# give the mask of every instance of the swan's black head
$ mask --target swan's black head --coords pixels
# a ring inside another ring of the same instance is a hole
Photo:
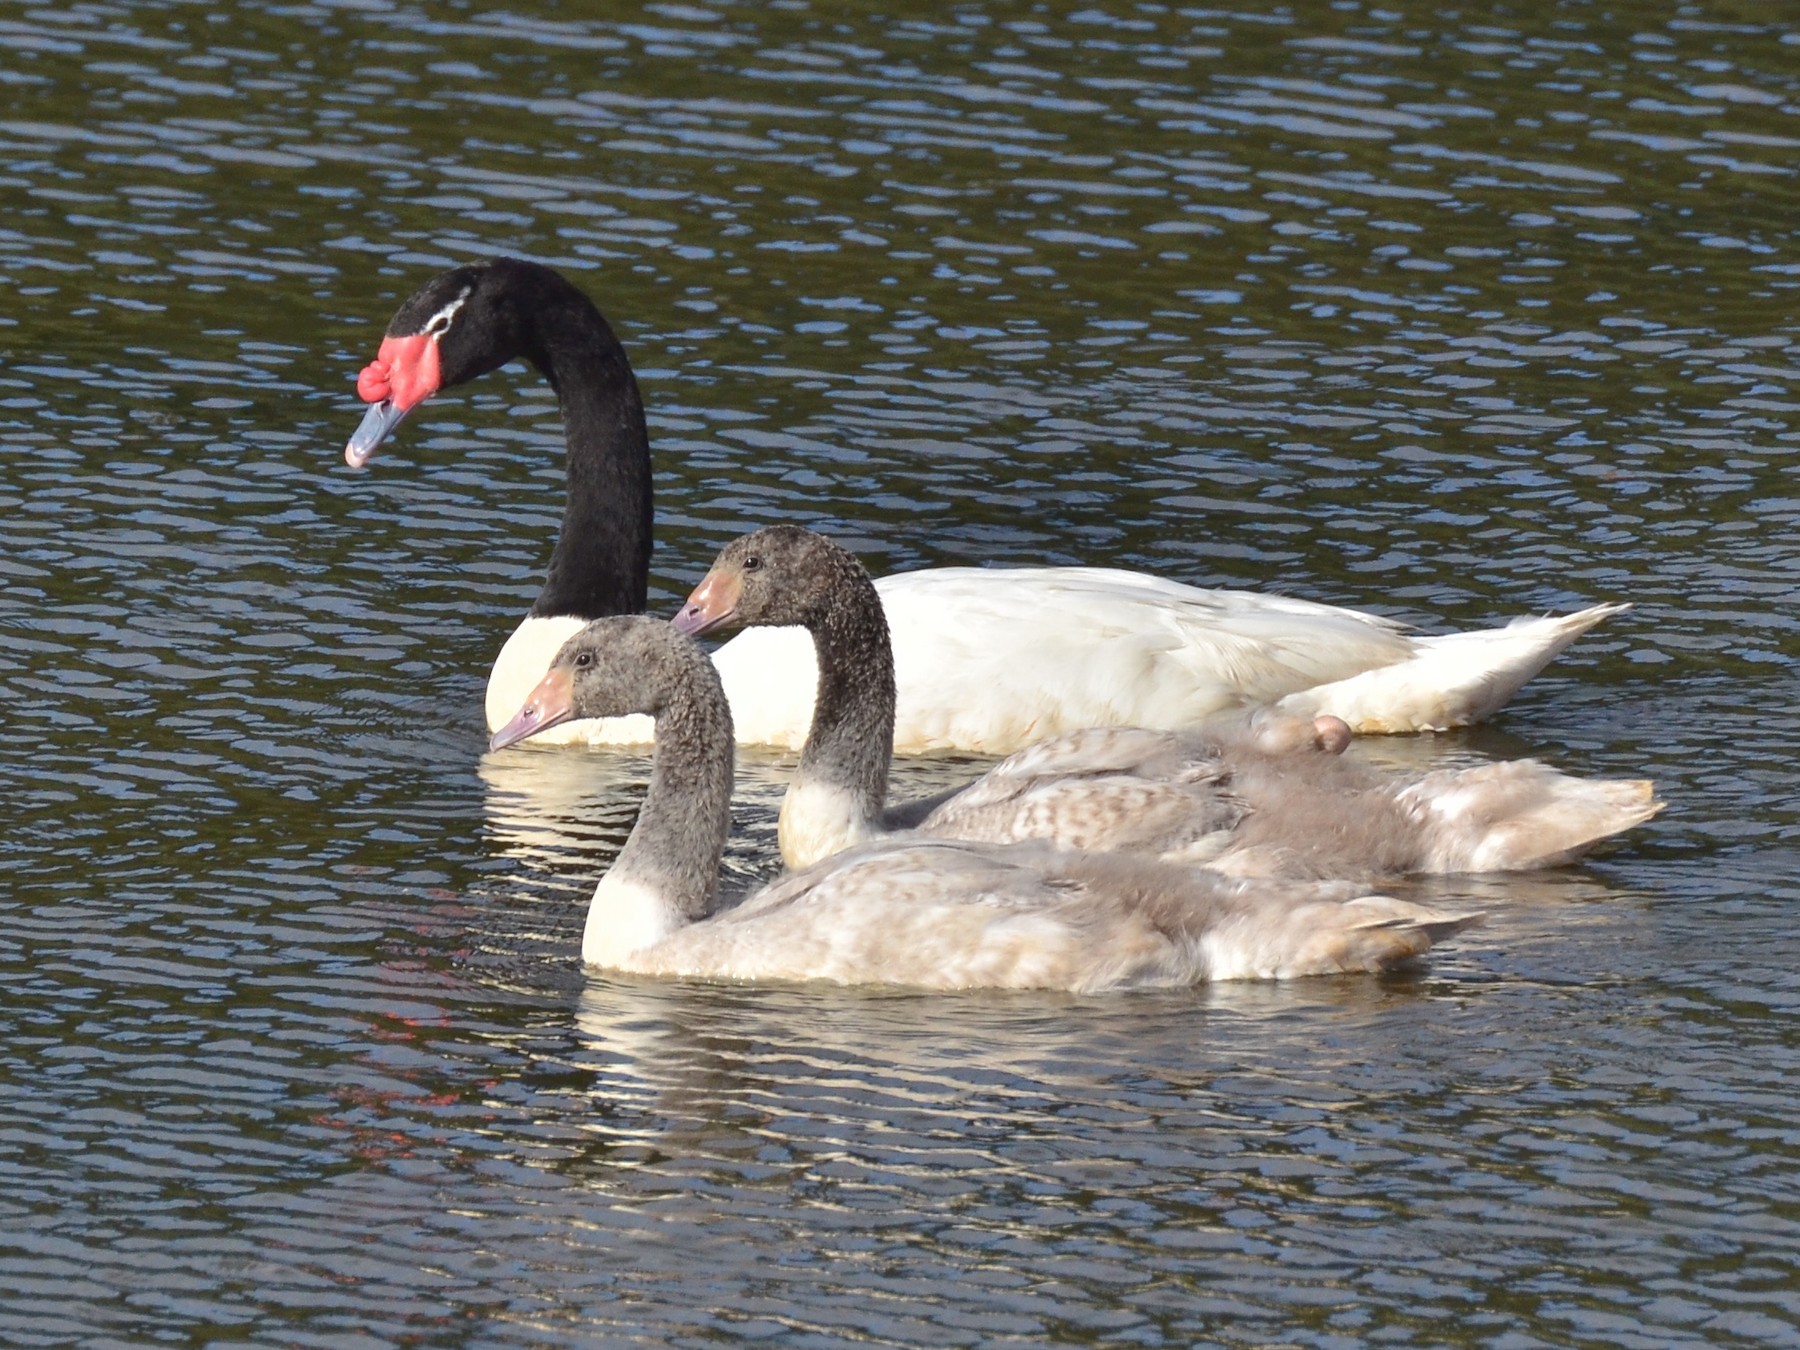
[[[699,634],[730,626],[742,627],[795,625],[816,629],[836,606],[878,604],[869,577],[853,554],[830,539],[795,525],[776,525],[738,538],[722,551],[707,574],[672,621],[683,633]]]
[[[569,306],[592,311],[592,304],[554,270],[517,259],[504,258],[450,269],[429,281],[401,305],[388,326],[376,358],[359,374],[358,395],[372,406],[345,449],[346,462],[361,468],[407,413],[440,390],[466,382],[521,356],[539,360],[535,321],[547,311]]]

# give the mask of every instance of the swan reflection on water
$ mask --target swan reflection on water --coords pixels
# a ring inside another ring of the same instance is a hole
[[[887,1101],[889,1112],[912,1111],[943,1117],[937,1127],[952,1131],[968,1125],[964,1111],[971,1100],[1043,1098],[1046,1109],[1119,1083],[1122,1066],[1135,1066],[1132,1076],[1162,1079],[1164,1087],[1198,1088],[1295,1035],[1294,1018],[1316,1028],[1319,1014],[1357,1021],[1429,995],[1430,983],[1418,977],[1227,983],[1117,995],[1078,996],[1051,991],[973,991],[943,993],[818,984],[708,984],[591,972],[577,998],[570,1066],[590,1074],[589,1090],[612,1109],[632,1103],[663,1116],[663,1128],[681,1118],[718,1117],[736,1106],[798,1098],[823,1111],[840,1096],[854,1096],[865,1112],[874,1098]]]
[[[651,773],[650,746],[638,753],[626,749],[576,753],[551,747],[523,747],[482,755],[477,768],[484,787],[484,815],[489,833],[506,855],[542,872],[591,876],[621,847],[635,818]]]
[[[483,755],[477,768],[484,785],[484,813],[489,833],[505,854],[542,873],[597,881],[627,837],[641,804],[650,776],[653,748],[581,748],[526,745]],[[720,900],[728,906],[780,870],[776,828],[782,798],[798,760],[794,753],[739,746],[731,833],[724,860]],[[945,755],[896,761],[890,790],[897,799],[926,796],[974,779],[992,761],[970,756]]]
[[[871,1186],[981,1191],[996,1186],[1042,1184],[1045,1149],[1075,1167],[1165,1166],[1173,1139],[1237,1152],[1241,1125],[1260,1135],[1298,1110],[1329,1116],[1355,1099],[1340,1083],[1372,1076],[1362,1049],[1398,1018],[1414,1024],[1434,1016],[1447,988],[1427,975],[1220,984],[1087,997],[1047,991],[970,991],[946,994],[821,985],[705,985],[591,972],[578,995],[562,1082],[564,1123],[578,1119],[587,1146],[557,1161],[557,1170],[611,1190],[640,1168],[649,1180],[757,1172],[762,1184],[819,1186],[843,1177],[859,1192]],[[1407,1084],[1405,1066],[1383,1066],[1384,1089]]]

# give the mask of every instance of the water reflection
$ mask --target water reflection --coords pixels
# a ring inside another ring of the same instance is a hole
[[[485,786],[484,809],[490,832],[508,855],[531,867],[553,872],[563,870],[573,863],[591,867],[593,858],[617,851],[629,831],[649,778],[650,756],[612,750],[589,756],[530,749],[484,754],[477,769]]]
[[[860,1162],[881,1171],[897,1164],[881,1147],[965,1150],[971,1161],[1006,1172],[1008,1152],[1033,1133],[1062,1133],[1058,1120],[1106,1098],[1113,1108],[1094,1118],[1110,1131],[1168,1110],[1207,1111],[1204,1075],[1193,1077],[1195,1045],[1230,1042],[1232,1056],[1261,1061],[1270,1024],[1331,1014],[1348,1025],[1421,995],[1424,985],[1415,979],[1305,981],[1283,986],[1220,986],[1138,998],[1084,999],[1052,994],[929,994],[811,987],[680,987],[596,975],[583,989],[575,1015],[582,1045],[573,1062],[593,1075],[588,1088],[608,1123],[596,1126],[609,1163],[616,1134],[665,1156],[691,1150],[713,1155],[794,1140],[792,1128],[770,1129],[770,1114],[797,1113],[817,1120],[810,1134],[839,1132],[839,1147],[867,1151]]]
[[[483,755],[477,768],[485,788],[484,813],[490,835],[509,858],[547,876],[577,877],[596,882],[628,835],[649,780],[652,759],[648,753],[529,746]],[[739,747],[732,824],[723,866],[721,901],[734,903],[780,871],[776,831],[781,802],[797,763],[797,755],[754,747]],[[990,762],[959,754],[896,761],[890,791],[892,800],[912,800],[973,779]]]

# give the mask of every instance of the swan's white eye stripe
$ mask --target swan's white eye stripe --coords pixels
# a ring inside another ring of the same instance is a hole
[[[465,286],[458,295],[429,318],[421,330],[423,335],[438,336],[447,330],[452,320],[472,292],[472,286]]]

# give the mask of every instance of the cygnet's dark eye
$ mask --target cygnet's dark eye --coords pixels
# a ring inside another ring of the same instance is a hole
[[[593,665],[594,657],[593,652],[583,651],[576,654],[573,664],[576,669],[585,669]]]
[[[751,554],[745,557],[742,564],[742,570],[745,572],[753,572],[759,570],[762,565],[762,561],[759,556]]]

